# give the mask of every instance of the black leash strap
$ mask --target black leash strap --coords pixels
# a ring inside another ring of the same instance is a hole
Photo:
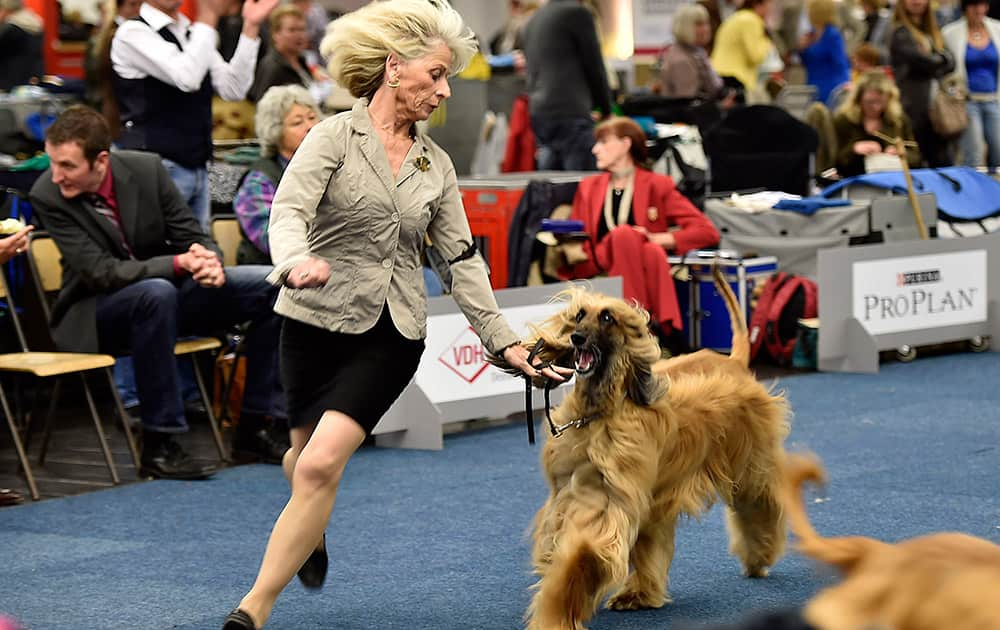
[[[535,444],[535,439],[533,409],[532,384],[531,376],[524,372],[525,386],[525,398],[526,420],[529,445]],[[530,352],[527,360],[529,364],[533,366],[538,353],[544,347],[544,343],[540,338]]]
[[[525,396],[526,420],[529,444],[535,444],[532,388],[532,379],[526,372],[524,376],[526,385]],[[551,416],[550,393],[555,384],[551,378],[547,378],[543,389],[544,393],[545,412],[551,435],[556,438],[563,430],[556,428]],[[527,361],[534,369],[539,371],[551,367],[552,362],[534,362],[538,354],[544,347],[544,343],[540,338],[529,354]]]

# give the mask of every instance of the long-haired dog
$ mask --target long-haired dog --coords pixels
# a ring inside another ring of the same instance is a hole
[[[791,530],[798,539],[797,547],[805,555],[836,568],[843,576],[843,582],[822,591],[806,604],[803,614],[808,624],[820,630],[890,629],[895,630],[1000,630],[1000,609],[995,599],[1000,593],[1000,545],[958,532],[935,533],[892,544],[861,536],[823,538],[811,527],[802,498],[802,486],[806,481],[820,482],[824,477],[822,466],[815,457],[789,456],[785,469],[786,484],[783,499]]]
[[[733,322],[735,349],[731,358],[713,353],[659,362],[660,348],[648,329],[648,313],[623,301],[572,288],[563,294],[567,307],[533,330],[543,345],[538,358],[576,368],[576,384],[553,414],[553,424],[566,427],[558,437],[548,437],[541,450],[541,461],[551,492],[533,522],[533,561],[538,580],[527,616],[529,629],[580,629],[610,592],[607,608],[622,610],[660,607],[669,601],[666,582],[674,550],[674,529],[680,514],[701,515],[720,496],[728,506],[731,546],[748,576],[763,576],[781,554],[787,532],[778,496],[784,439],[788,431],[786,401],[760,385],[746,366],[749,352],[745,323],[730,288],[717,272],[717,286],[726,298]]]

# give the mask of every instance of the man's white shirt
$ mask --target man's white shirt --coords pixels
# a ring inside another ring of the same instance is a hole
[[[142,79],[150,76],[186,92],[198,91],[206,73],[210,71],[213,89],[224,100],[243,100],[253,81],[260,40],[248,38],[241,34],[232,59],[227,63],[218,51],[218,33],[213,27],[199,22],[193,23],[181,13],[176,20],[145,2],[140,8],[140,15],[149,25],[137,20],[128,20],[118,28],[111,45],[111,59],[113,70],[124,79]],[[182,46],[182,50],[159,35],[158,31],[166,26]]]

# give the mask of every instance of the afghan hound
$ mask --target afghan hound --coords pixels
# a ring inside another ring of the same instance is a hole
[[[815,457],[789,456],[785,469],[786,484],[783,501],[792,531],[798,539],[798,549],[807,556],[836,568],[844,577],[843,582],[822,591],[806,604],[803,613],[805,620],[818,630],[856,630],[864,628],[883,628],[897,630],[941,630],[947,628],[961,628],[965,630],[1000,630],[1000,608],[993,602],[1000,590],[1000,546],[986,540],[955,532],[937,533],[890,544],[862,536],[823,538],[811,527],[802,498],[802,484],[807,481],[823,481],[823,468]]]
[[[667,590],[676,523],[680,515],[701,515],[720,497],[726,502],[731,552],[738,557],[747,576],[762,577],[782,553],[786,536],[785,523],[778,497],[784,439],[788,431],[786,401],[759,384],[747,367],[749,349],[745,321],[730,287],[716,268],[716,286],[725,299],[732,320],[734,350],[729,358],[707,350],[663,362],[645,310],[620,300],[571,288],[562,294],[567,307],[533,330],[543,343],[537,357],[576,369],[576,384],[553,413],[553,423],[559,427],[558,437],[548,437],[541,449],[541,461],[551,492],[533,522],[533,563],[538,579],[526,618],[529,630],[582,629],[608,593],[607,608],[621,610],[661,607],[670,600]]]

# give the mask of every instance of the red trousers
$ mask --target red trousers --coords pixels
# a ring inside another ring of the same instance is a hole
[[[683,330],[683,325],[667,255],[663,248],[648,241],[647,237],[628,225],[622,225],[615,228],[598,243],[595,252],[597,265],[609,276],[623,278],[623,297],[627,300],[634,300],[648,310],[652,320],[667,329],[667,325],[676,330]]]

